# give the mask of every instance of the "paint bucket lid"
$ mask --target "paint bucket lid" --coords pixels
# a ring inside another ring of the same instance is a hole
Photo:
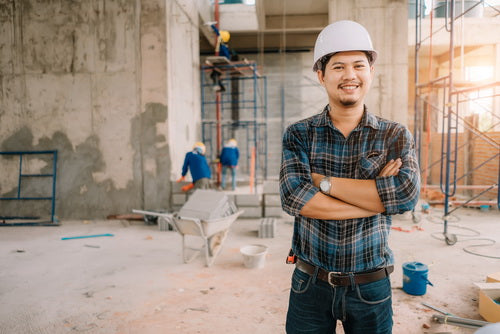
[[[419,262],[413,261],[415,262],[407,262],[403,264],[403,269],[410,271],[427,272],[428,270],[428,266],[425,264]]]

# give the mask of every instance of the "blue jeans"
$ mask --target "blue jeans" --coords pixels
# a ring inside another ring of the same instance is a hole
[[[225,189],[226,183],[226,175],[227,169],[230,169],[232,178],[232,190],[235,190],[236,186],[236,167],[230,166],[222,166],[222,176],[221,185],[223,189]]]
[[[381,280],[365,284],[360,284],[346,287],[342,286],[333,287],[328,283],[301,271],[296,268],[292,277],[290,296],[286,324],[286,334],[293,334],[305,333],[314,334],[334,334],[337,320],[341,320],[346,334],[363,334],[392,333],[393,319],[390,279],[387,277]]]

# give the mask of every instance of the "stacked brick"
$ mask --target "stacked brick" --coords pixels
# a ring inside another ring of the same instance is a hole
[[[264,217],[280,217],[284,214],[281,207],[281,203],[279,191],[279,181],[273,181],[267,180],[269,181],[264,181],[263,185],[264,207]]]
[[[262,217],[262,202],[260,194],[235,194],[235,202],[237,207],[244,210],[244,213],[239,218],[258,218]]]

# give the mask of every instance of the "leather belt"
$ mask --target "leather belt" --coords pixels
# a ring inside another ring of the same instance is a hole
[[[317,278],[327,282],[333,286],[350,286],[353,280],[355,284],[363,284],[372,282],[377,281],[389,276],[394,270],[394,266],[391,265],[387,267],[376,269],[374,271],[358,273],[352,273],[352,281],[350,273],[329,272],[323,269],[319,268]],[[299,259],[297,259],[296,268],[307,274],[312,275],[315,273],[317,267],[310,264]]]

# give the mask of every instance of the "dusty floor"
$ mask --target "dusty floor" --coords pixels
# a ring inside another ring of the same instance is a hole
[[[174,231],[159,231],[157,225],[146,225],[139,221],[63,221],[60,227],[0,227],[0,333],[10,334],[51,333],[228,333],[262,334],[283,333],[292,266],[283,263],[289,248],[292,227],[290,219],[284,218],[278,221],[277,237],[270,239],[257,239],[258,220],[240,219],[235,222],[213,267],[205,267],[202,257],[184,265],[181,258],[181,236]],[[500,256],[500,213],[495,210],[486,213],[473,209],[457,210],[458,225],[476,230],[480,235],[475,237],[472,231],[451,227],[450,232],[460,234],[458,243],[451,247],[431,236],[436,232],[438,237],[443,228],[438,219],[428,219],[424,216],[420,224],[423,230],[410,232],[392,230],[391,243],[396,256],[396,269],[391,278],[393,285],[394,333],[474,333],[471,329],[433,323],[430,319],[435,312],[423,306],[424,302],[464,318],[482,319],[478,313],[478,291],[473,282],[483,282],[487,274],[500,271],[500,260],[468,254],[462,248],[485,241],[464,241],[473,238],[489,238],[496,241],[496,245],[475,249],[482,254]],[[419,261],[429,265],[429,279],[434,285],[422,296],[410,296],[402,290],[402,262]],[[239,247],[257,243],[270,247],[264,269],[248,269],[243,266]],[[394,226],[410,231],[415,224],[402,215],[395,220]],[[62,237],[97,234],[112,233],[113,237],[61,240]],[[436,218],[442,211],[434,209]]]

